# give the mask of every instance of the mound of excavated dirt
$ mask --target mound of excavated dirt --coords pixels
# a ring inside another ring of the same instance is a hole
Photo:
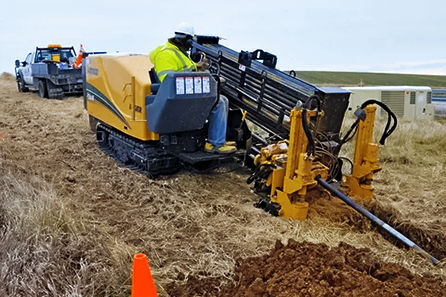
[[[213,293],[211,287],[217,287],[221,280],[213,279],[207,279],[201,282],[195,278],[188,280],[186,284],[181,286],[172,286],[167,289],[171,296],[201,296],[262,297],[273,296],[278,297],[301,296],[425,296],[446,296],[446,286],[439,281],[430,276],[421,277],[396,264],[379,262],[371,257],[370,250],[366,248],[358,249],[342,242],[338,247],[331,248],[324,244],[300,243],[290,239],[286,247],[278,240],[274,249],[267,255],[237,261],[236,267],[237,283],[226,286],[219,292],[215,289]]]
[[[5,72],[3,72],[0,76],[1,79],[8,80],[15,80],[14,74],[13,76],[12,74]]]

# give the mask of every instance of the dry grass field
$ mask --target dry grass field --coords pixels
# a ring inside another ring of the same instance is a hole
[[[0,79],[0,282],[0,296],[130,296],[133,255],[138,252],[147,253],[160,296],[291,296],[349,296],[377,290],[373,296],[446,296],[446,260],[435,266],[423,256],[398,244],[336,198],[327,196],[311,201],[308,220],[303,222],[273,217],[252,206],[258,199],[245,182],[250,173],[245,167],[232,167],[201,174],[184,170],[172,175],[152,179],[123,167],[98,149],[81,98],[67,98],[63,100],[42,99],[33,93],[18,93],[14,78],[4,72]],[[446,126],[441,121],[429,122],[402,122],[380,150],[380,164],[384,169],[375,176],[375,201],[367,207],[438,259],[446,258]],[[296,294],[282,289],[291,284],[301,286]],[[353,149],[351,145],[345,147],[344,156],[350,156]],[[377,123],[377,136],[382,130],[384,123]],[[270,263],[283,263],[274,268]],[[281,278],[276,280],[282,267]]]

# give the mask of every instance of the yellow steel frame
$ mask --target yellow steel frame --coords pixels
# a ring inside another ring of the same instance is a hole
[[[348,195],[364,201],[370,201],[373,197],[373,188],[372,183],[374,174],[382,169],[378,164],[378,144],[372,142],[375,119],[376,111],[376,107],[373,105],[368,105],[364,110],[366,117],[364,121],[360,121],[359,124],[356,139],[352,171],[351,175],[344,176],[343,185],[348,188]]]
[[[257,160],[265,164],[275,164],[276,169],[273,170],[267,182],[267,186],[271,185],[271,190],[270,197],[272,202],[277,203],[281,206],[279,213],[280,216],[301,220],[305,220],[307,216],[308,204],[304,199],[308,189],[317,185],[317,183],[314,179],[318,174],[326,180],[328,173],[328,168],[320,162],[314,162],[314,156],[307,155],[306,150],[308,141],[302,125],[302,109],[299,110],[293,109],[290,115],[290,120],[291,124],[290,128],[289,145],[288,151],[285,159],[283,155],[267,157],[265,151],[261,151],[262,156]],[[308,111],[308,122],[311,115],[315,115],[316,112]]]

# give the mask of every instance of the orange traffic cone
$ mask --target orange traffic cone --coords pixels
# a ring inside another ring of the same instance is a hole
[[[132,287],[131,292],[131,297],[158,297],[154,281],[150,270],[149,263],[147,257],[144,253],[139,253],[134,255],[133,262]]]
[[[82,44],[80,44],[79,54],[78,55],[75,62],[74,61],[73,67],[76,68],[80,68],[82,66],[82,62],[84,50]]]

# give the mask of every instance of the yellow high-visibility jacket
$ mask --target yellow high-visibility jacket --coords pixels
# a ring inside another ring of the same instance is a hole
[[[150,59],[154,65],[155,72],[156,72],[161,82],[162,82],[167,74],[171,72],[179,72],[196,71],[197,69],[196,63],[192,61],[190,57],[186,55],[176,46],[168,41],[165,45],[159,46],[149,54]]]

